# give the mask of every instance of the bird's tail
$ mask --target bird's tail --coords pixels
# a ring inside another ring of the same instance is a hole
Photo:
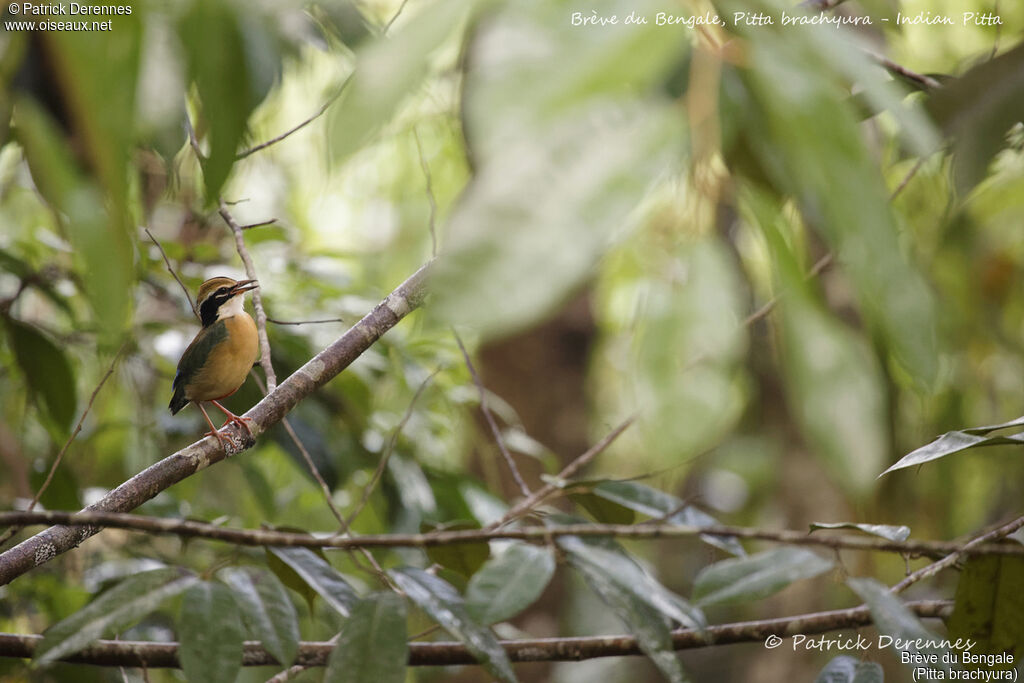
[[[176,414],[190,402],[184,395],[184,387],[180,385],[176,387],[169,404],[169,408],[172,415]]]

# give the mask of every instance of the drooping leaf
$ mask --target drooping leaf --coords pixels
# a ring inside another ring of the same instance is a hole
[[[905,541],[909,536],[911,531],[909,526],[897,525],[859,524],[860,523],[814,523],[810,524],[810,530],[811,532],[821,529],[854,529],[869,534],[890,540],[900,542]]]
[[[42,665],[79,651],[108,633],[122,629],[154,610],[169,598],[182,592],[199,580],[193,575],[183,575],[178,569],[164,568],[132,575],[82,609],[49,628],[35,653],[37,663]]]
[[[285,587],[294,591],[303,597],[310,611],[313,612],[317,592],[290,566],[268,548],[264,552],[268,568],[281,582]]]
[[[601,574],[601,581],[610,581],[623,590],[627,591],[656,610],[687,628],[702,629],[706,623],[702,611],[668,589],[648,573],[617,544],[606,540],[595,540],[572,536],[562,536],[556,542],[567,554],[572,565],[586,576],[590,574]]]
[[[34,397],[39,400],[54,423],[65,433],[70,431],[77,405],[77,387],[71,365],[63,351],[46,336],[31,326],[6,316],[4,322],[8,337],[18,364]]]
[[[347,616],[359,598],[355,591],[339,572],[324,559],[308,548],[296,547],[276,547],[269,550],[289,567],[311,588],[317,592],[327,603],[341,614]]]
[[[364,681],[378,683],[402,683],[405,679],[408,650],[406,635],[406,613],[405,604],[401,597],[393,593],[374,593],[357,602],[343,628],[337,644],[328,659],[323,681],[338,683],[350,681]]]
[[[469,615],[482,624],[493,624],[513,617],[538,599],[555,572],[555,560],[550,550],[523,543],[513,543],[501,554],[488,560],[480,570],[471,577],[466,592],[466,608]]]
[[[581,575],[598,597],[613,610],[615,614],[636,638],[639,646],[670,682],[683,683],[689,680],[673,650],[668,618],[668,612],[677,622],[681,616],[684,624],[696,624],[699,629],[703,624],[703,614],[661,586],[658,596],[647,592],[652,581],[628,556],[612,547],[601,547],[596,543],[586,543],[577,537],[560,537],[557,542],[568,555],[570,563]]]
[[[1007,133],[1014,124],[1021,121],[1021,113],[1024,109],[1024,45],[1019,45],[1007,52],[982,62],[959,77],[947,82],[931,96],[926,106],[944,132],[953,138],[953,177],[960,193],[966,193],[984,178],[987,167],[996,153],[1007,145]]]
[[[465,579],[469,579],[490,557],[490,546],[487,542],[434,546],[428,547],[425,552],[431,561],[461,576]],[[451,524],[446,524],[443,528],[450,531],[480,529],[480,524],[472,522],[456,522]],[[438,529],[437,525],[421,524],[421,533],[426,533]]]
[[[598,522],[606,524],[632,524],[635,518],[634,511],[616,502],[609,500],[589,491],[578,493],[569,493],[569,498],[576,504],[584,509]]]
[[[693,598],[698,605],[731,604],[764,598],[785,588],[796,581],[817,576],[831,569],[834,563],[804,548],[781,547],[747,557],[724,560],[703,569],[696,578],[693,591]]]
[[[231,588],[250,630],[262,643],[265,649],[277,659],[279,664],[286,666],[292,665],[298,650],[299,632],[297,612],[283,585],[272,573],[254,568],[229,568],[220,571],[219,575]]]
[[[841,655],[833,659],[824,667],[815,680],[815,683],[883,683],[884,675],[881,667],[877,662],[862,661],[846,655]]]
[[[677,497],[637,482],[629,481],[604,481],[593,487],[593,494],[654,518],[667,517],[665,522],[685,526],[712,526],[720,524],[717,519],[693,506],[687,505]],[[736,556],[745,556],[746,552],[736,538],[701,534],[701,540]]]
[[[926,655],[933,660],[929,663],[908,663],[911,668],[923,667],[948,673],[951,665],[943,660],[942,654],[949,652],[942,645],[942,638],[925,628],[918,618],[884,585],[872,578],[849,578],[846,583],[869,607],[876,627],[880,634],[890,639],[888,644],[902,652],[914,652]]]
[[[180,642],[179,659],[187,680],[214,683],[231,683],[235,680],[242,666],[244,632],[238,608],[231,591],[221,583],[201,581],[191,586],[184,594],[177,622],[177,634]]]
[[[234,164],[238,146],[244,135],[249,115],[255,105],[252,78],[246,58],[245,40],[239,24],[240,18],[233,10],[229,2],[199,0],[193,2],[180,20],[179,31],[185,51],[189,78],[194,81],[201,105],[202,119],[195,123],[200,134],[205,129],[209,144],[208,156],[202,164],[207,203],[216,202]],[[225,84],[231,84],[230,90]]]
[[[419,569],[407,567],[389,570],[389,575],[414,603],[456,638],[462,642],[492,676],[507,683],[516,682],[516,677],[506,653],[491,631],[470,617],[462,598],[450,584]]]
[[[343,161],[349,154],[363,146],[374,131],[390,119],[396,108],[420,83],[427,74],[431,56],[477,3],[458,0],[443,0],[432,5],[394,32],[363,45],[357,53],[355,71],[338,102],[331,108],[328,117],[331,157],[336,162]]]
[[[1024,558],[1008,556],[971,556],[967,561],[958,581],[953,614],[947,624],[950,639],[963,638],[976,641],[972,654],[997,654],[1005,652],[1011,655],[1011,662],[1019,662],[1024,652]],[[1012,669],[1014,664],[1007,662],[984,667],[991,670]]]

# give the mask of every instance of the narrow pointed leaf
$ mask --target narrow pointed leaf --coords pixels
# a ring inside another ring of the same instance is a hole
[[[330,654],[323,680],[328,683],[339,683],[353,681],[364,681],[376,683],[402,683],[405,679],[408,652],[405,604],[401,597],[393,593],[376,593],[361,600],[355,605],[341,632],[337,645]]]
[[[252,634],[260,640],[267,651],[275,657],[282,666],[292,665],[298,650],[299,630],[296,610],[283,584],[270,572],[254,568],[222,570],[219,575],[231,588]]]
[[[286,548],[272,548],[271,552],[299,575],[307,585],[318,593],[330,605],[341,614],[347,616],[359,598],[356,592],[340,573],[325,560],[308,548],[290,547]]]
[[[603,563],[608,556],[594,552],[595,544],[585,544],[577,537],[561,537],[557,542],[568,553],[570,564],[576,569],[599,598],[612,609],[615,614],[636,638],[641,649],[672,683],[684,683],[688,678],[673,650],[669,623],[660,609],[653,606],[645,596],[643,587],[626,583],[633,573],[627,569],[625,576],[621,571],[621,560],[614,561],[610,571],[606,571],[609,567]],[[631,561],[623,555],[623,559]]]
[[[627,481],[606,481],[598,484],[593,488],[593,493],[600,497],[654,518],[670,515],[667,519],[668,523],[686,526],[709,526],[718,525],[719,521],[710,515],[692,506],[685,505],[683,501],[677,497],[637,482]],[[747,555],[742,546],[735,538],[702,534],[700,537],[704,542],[737,556]]]
[[[203,581],[193,584],[184,595],[177,623],[177,634],[180,642],[179,659],[187,680],[208,683],[232,683],[241,669],[244,637],[244,632],[237,604],[230,590],[220,583]]]
[[[471,579],[466,591],[466,607],[469,614],[480,623],[493,624],[513,617],[538,599],[555,571],[555,561],[550,549],[515,542],[505,552],[489,560]]]
[[[492,676],[507,683],[517,681],[507,654],[491,631],[471,618],[461,597],[453,587],[443,580],[416,568],[406,567],[390,570],[389,575],[414,603],[456,638],[462,642]]]
[[[573,536],[559,538],[557,543],[568,555],[573,566],[585,574],[591,573],[600,574],[604,580],[609,581],[661,613],[688,628],[702,629],[707,623],[700,609],[693,606],[657,581],[616,544],[605,541],[593,541]]]
[[[942,661],[943,654],[949,651],[943,647],[943,639],[925,628],[919,620],[888,587],[871,578],[849,578],[846,583],[867,605],[870,610],[877,629],[881,635],[892,639],[891,646],[903,652],[914,652],[934,656],[933,663],[927,664],[907,664],[914,669],[920,666],[927,666],[933,670],[950,671],[950,665]]]
[[[972,430],[951,431],[944,434],[934,441],[913,451],[902,458],[883,472],[881,476],[897,470],[915,466],[941,458],[945,456],[976,448],[999,445],[1019,445],[1024,444],[1024,432],[1007,436],[998,435],[992,436],[985,436],[981,435],[995,430],[1017,425],[1018,420],[1010,423],[989,428],[979,428]]]
[[[810,532],[823,529],[854,529],[869,534],[890,540],[901,542],[906,540],[909,536],[911,532],[910,528],[906,526],[848,523],[812,523],[810,526]]]
[[[71,365],[61,349],[35,328],[8,317],[5,322],[9,339],[18,364],[34,397],[40,402],[55,424],[68,433],[77,407],[75,380]]]
[[[198,580],[194,575],[183,575],[178,569],[165,568],[133,575],[105,593],[82,609],[48,629],[35,654],[36,661],[40,664],[45,664],[79,651],[108,633],[122,629],[159,607],[165,600],[184,591]]]
[[[781,590],[798,580],[815,577],[831,569],[834,563],[804,548],[782,547],[756,554],[749,557],[725,560],[709,566],[700,572],[695,581],[693,598],[698,605],[731,604],[764,598]]]

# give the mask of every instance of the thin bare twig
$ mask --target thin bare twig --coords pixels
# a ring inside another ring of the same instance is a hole
[[[267,317],[267,322],[280,325],[294,325],[296,326],[308,324],[342,323],[347,322],[342,318],[321,319],[304,321],[283,321]]]
[[[481,410],[488,424],[497,445],[510,470],[517,485],[524,496],[530,496],[530,490],[523,479],[506,445],[494,418],[487,404],[487,392],[458,333],[453,329],[453,334],[478,392]]]
[[[378,463],[370,482],[364,487],[362,496],[345,521],[346,527],[350,527],[366,505],[376,485],[382,477],[390,458],[394,451],[399,436],[413,414],[413,410],[419,398],[436,375],[440,372],[440,368],[433,371],[419,386],[413,396],[403,416],[392,432],[391,437]]]
[[[402,13],[408,1],[409,0],[402,0],[400,5],[394,14],[384,27],[382,31],[382,34],[386,35],[389,30],[394,23]]]
[[[873,552],[891,552],[905,555],[944,558],[952,553],[1024,557],[1024,545],[991,543],[998,535],[985,535],[975,542],[911,540],[899,541],[864,535],[842,534],[809,534],[804,531],[784,529],[780,530],[720,525],[640,524],[600,524],[590,523],[512,528],[499,528],[495,523],[483,529],[441,530],[418,534],[382,534],[347,536],[329,532],[300,533],[266,529],[239,529],[187,520],[91,510],[79,512],[56,511],[0,512],[0,525],[60,524],[68,527],[115,528],[142,532],[198,538],[250,547],[300,547],[347,550],[354,548],[424,548],[505,540],[516,540],[533,543],[548,543],[551,539],[566,536],[617,538],[644,540],[687,538],[694,536],[718,536],[782,544]]]
[[[277,218],[271,218],[271,219],[259,222],[242,225],[239,227],[243,231],[275,224],[277,223]]]
[[[744,320],[742,326],[747,327],[764,318],[776,307],[782,296],[781,293],[772,298]],[[833,260],[833,254],[829,252],[819,259],[812,267],[805,277],[805,281],[815,278],[829,266]]]
[[[267,317],[262,301],[262,288],[258,287],[252,291],[252,297],[255,313],[260,346],[260,364],[264,371],[266,378],[268,392],[272,392],[277,387],[277,379],[272,365],[270,346],[266,330]],[[253,262],[246,247],[242,228],[235,220],[228,210],[227,206],[222,199],[219,204],[219,214],[232,231],[235,237],[236,249],[245,267],[248,279],[258,280]]]
[[[925,161],[924,157],[918,159],[916,163],[904,177],[894,190],[890,193],[890,201],[895,199],[905,188],[923,165]]]
[[[98,394],[108,379],[114,372],[117,362],[128,345],[127,339],[120,347],[112,360],[110,365],[91,394],[86,406],[81,415],[74,429],[58,453],[43,483],[35,494],[27,507],[27,511],[31,512],[35,507],[52,482],[54,476],[71,444],[80,432],[84,422],[92,407]],[[6,530],[0,538],[0,548],[21,529],[20,527],[14,526]],[[73,386],[67,389],[73,391]]]
[[[671,631],[672,649],[677,650],[703,649],[711,646],[750,642],[762,643],[770,636],[785,638],[797,634],[809,635],[867,626],[874,622],[871,611],[862,607],[813,613],[755,621],[739,622],[710,626],[703,631],[684,629]],[[634,636],[608,635],[499,641],[512,662],[575,661],[604,657],[643,655],[639,644]],[[107,666],[143,666],[151,668],[179,668],[178,643],[100,640],[87,648],[60,661]],[[479,659],[463,644],[458,642],[411,642],[407,666],[479,665]],[[31,658],[42,641],[43,636],[0,633],[0,656]],[[324,666],[334,647],[334,640],[326,642],[301,642],[296,667]],[[917,601],[904,604],[919,618],[947,618],[952,612],[952,601]],[[257,641],[247,641],[244,645],[242,661],[244,666],[265,666],[279,664]]]
[[[915,72],[881,55],[868,51],[867,54],[875,60],[880,65],[891,73],[902,78],[921,90],[929,91],[938,89],[942,87],[941,83],[935,79],[929,76]]]
[[[436,198],[433,190],[432,177],[429,167],[424,156],[420,140],[417,129],[414,127],[412,131],[416,145],[419,161],[425,177],[425,189],[430,207],[428,221],[432,247],[432,256],[437,256],[436,220],[437,208]]]
[[[913,584],[923,579],[928,578],[953,565],[974,548],[1003,539],[1024,526],[1024,515],[991,531],[981,534],[965,544],[960,548],[940,560],[920,569],[909,575],[890,589],[894,593],[900,593]],[[1016,545],[1012,547],[1022,547]]]
[[[349,74],[338,88],[336,92],[327,99],[315,113],[292,128],[277,136],[247,149],[237,154],[235,158],[238,161],[280,142],[317,120],[342,94],[351,80],[353,74]]]
[[[160,243],[152,234],[148,228],[144,228],[144,230],[154,244],[156,245],[162,256],[168,271],[180,286],[185,294],[185,295],[196,318],[200,318],[199,312],[192,298],[188,289],[174,269],[165,251]]]
[[[562,481],[570,479],[606,448],[633,423],[634,417],[629,417],[600,441],[567,465],[559,474],[557,478]],[[542,502],[550,495],[558,490],[558,486],[550,483],[544,485],[541,489],[531,494],[514,506],[499,520],[489,525],[485,529],[490,530],[498,528],[530,511]]]

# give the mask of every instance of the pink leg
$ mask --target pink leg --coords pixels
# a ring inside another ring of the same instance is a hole
[[[221,435],[217,429],[213,424],[207,412],[200,402],[195,402],[203,414],[207,422],[210,427],[211,431],[206,433],[204,436],[215,436],[218,440],[223,448],[227,451],[228,447],[225,437]]]
[[[238,424],[243,427],[249,432],[250,436],[253,436],[250,424],[253,420],[250,418],[236,415],[224,407],[217,400],[212,400],[211,402],[224,413],[227,419],[225,424],[230,423]]]

